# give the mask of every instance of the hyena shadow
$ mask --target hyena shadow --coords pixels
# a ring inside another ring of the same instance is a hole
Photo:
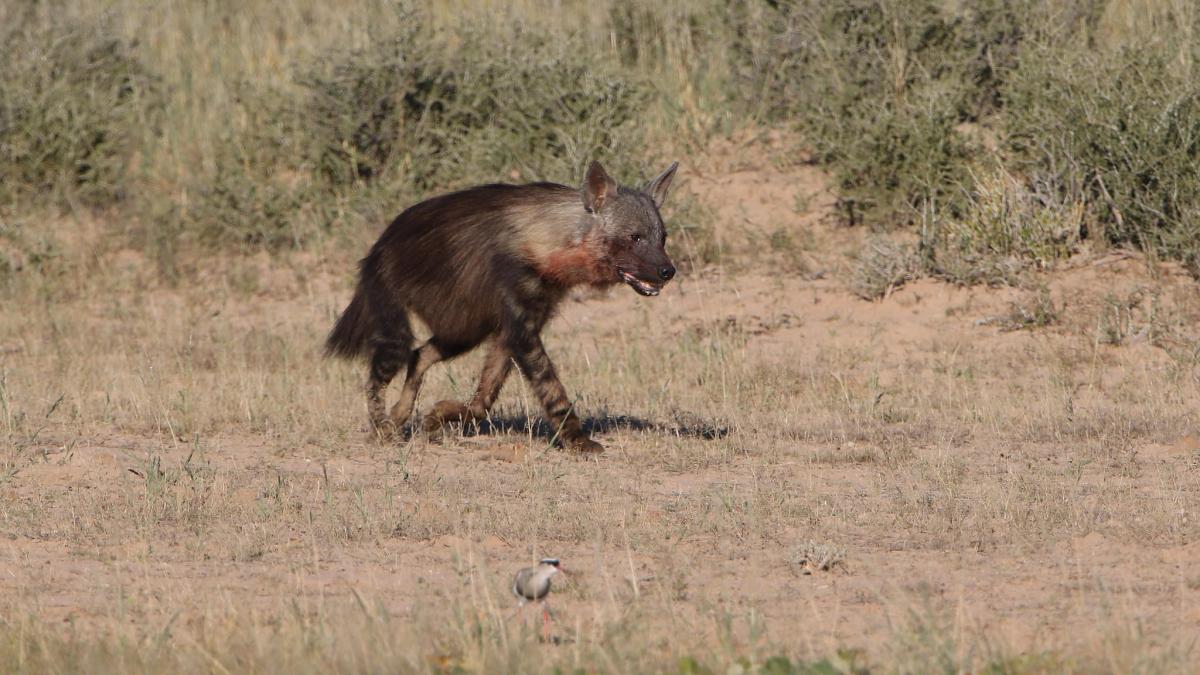
[[[585,417],[581,420],[584,431],[590,435],[621,431],[631,431],[660,434],[669,436],[710,441],[726,437],[729,433],[728,427],[714,421],[691,415],[679,414],[670,422],[658,422],[631,415],[602,412],[597,414]],[[543,418],[517,414],[492,416],[480,421],[452,425],[464,436],[500,436],[512,434],[526,434],[548,442],[554,439],[558,430]]]

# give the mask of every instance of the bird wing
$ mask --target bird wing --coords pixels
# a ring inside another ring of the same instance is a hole
[[[523,600],[535,600],[535,589],[530,587],[532,578],[536,573],[536,568],[525,568],[518,571],[515,576],[513,581],[512,590],[515,595]]]
[[[536,587],[531,590],[535,597],[532,599],[541,600],[549,594],[551,587],[551,579],[547,577],[536,579]]]

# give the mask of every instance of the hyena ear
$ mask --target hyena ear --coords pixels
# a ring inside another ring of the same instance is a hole
[[[616,195],[618,188],[616,181],[612,179],[598,161],[593,160],[588,169],[582,188],[582,195],[585,208],[590,212],[598,213],[608,199]]]
[[[650,196],[657,207],[662,207],[672,180],[678,166],[678,162],[674,161],[669,167],[656,177],[651,180],[643,187],[642,191]]]

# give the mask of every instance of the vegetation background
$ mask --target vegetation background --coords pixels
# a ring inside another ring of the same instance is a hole
[[[397,209],[432,193],[496,179],[572,181],[596,157],[628,182],[647,177],[673,158],[700,165],[729,139],[773,138],[772,162],[784,167],[815,167],[829,176],[829,222],[863,236],[838,280],[856,295],[875,301],[921,279],[1028,290],[1004,321],[1021,330],[1063,323],[1063,308],[1031,274],[1056,269],[1081,255],[1123,251],[1200,276],[1200,7],[1190,0],[445,0],[441,2],[208,0],[7,0],[0,3],[0,294],[7,342],[18,345],[64,335],[46,370],[0,361],[0,399],[9,454],[5,483],[26,465],[61,402],[55,387],[103,367],[89,363],[89,342],[104,334],[134,379],[140,347],[166,327],[138,306],[150,290],[221,288],[252,296],[266,284],[251,261],[267,256],[271,267],[346,271]],[[163,652],[150,634],[133,639],[64,634],[22,614],[17,601],[0,621],[0,660],[46,670],[206,670],[285,671],[313,653],[331,670],[370,671],[377,648],[402,669],[463,668],[462,653],[477,650],[483,670],[568,667],[568,659],[524,656],[483,619],[463,619],[450,666],[405,657],[412,644],[383,630],[371,610],[361,631],[342,632],[337,621],[300,611],[281,623],[256,625],[251,638],[205,636],[179,651]],[[242,335],[237,358],[223,361],[231,335],[179,333],[174,365],[189,370],[208,357],[218,374],[189,374],[217,400],[191,403],[174,383],[129,385],[141,393],[124,401],[75,403],[70,423],[94,430],[112,424],[185,443],[230,425],[250,433],[293,424],[311,436],[337,426],[340,412],[311,412],[325,400],[314,395],[282,413],[261,411],[234,391],[263,385],[236,379],[241,368],[286,368],[296,349],[268,332]],[[752,270],[765,262],[798,279],[814,272],[799,242],[782,229],[738,242],[729,236],[714,198],[686,182],[671,207],[672,251],[693,274]],[[1110,297],[1094,327],[1106,344],[1120,344],[1142,330],[1186,362],[1189,384],[1197,357],[1157,310],[1158,295]],[[853,655],[808,662],[755,658],[733,647],[705,663],[690,656],[591,662],[584,670],[746,668],[766,672],[840,672],[866,667]],[[944,672],[990,667],[999,672],[1062,668],[1064,655],[1024,661],[962,656],[950,651],[894,652],[871,667],[945,657]],[[125,325],[100,331],[67,309],[83,306]],[[324,365],[318,375],[354,392],[354,372]],[[172,475],[153,465],[142,506],[171,491],[151,478]],[[204,309],[188,302],[172,316],[189,325],[204,325]],[[130,254],[146,264],[149,273],[121,273]]]
[[[400,2],[276,3],[114,2],[12,2],[0,7],[5,49],[0,126],[6,276],[21,259],[49,265],[56,243],[37,222],[83,211],[105,214],[119,245],[133,243],[153,256],[168,279],[182,273],[180,255],[201,251],[295,250],[356,238],[401,204],[428,193],[505,176],[515,181],[575,177],[590,156],[609,161],[621,175],[640,176],[666,157],[699,155],[712,137],[746,128],[781,127],[799,131],[795,157],[830,168],[844,221],[883,230],[917,228],[920,271],[962,282],[995,281],[999,261],[1044,265],[1068,255],[1082,242],[1139,247],[1154,255],[1197,264],[1197,8],[1185,0],[1036,0],[772,2],[441,2],[426,7]],[[681,226],[697,228],[694,255],[704,257],[703,214],[689,214]],[[998,218],[1016,208],[1028,218]]]

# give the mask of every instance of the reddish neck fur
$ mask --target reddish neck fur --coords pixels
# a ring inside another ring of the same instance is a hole
[[[572,286],[580,284],[603,285],[610,282],[612,274],[603,262],[600,248],[595,242],[586,239],[581,243],[553,250],[539,265],[539,272],[543,278],[565,286]]]

